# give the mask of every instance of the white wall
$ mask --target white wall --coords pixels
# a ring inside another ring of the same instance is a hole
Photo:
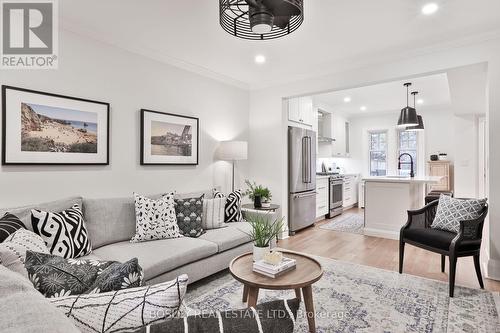
[[[477,127],[475,118],[471,116],[456,116],[450,108],[437,110],[420,110],[419,114],[423,116],[425,124],[425,131],[419,133],[419,141],[421,152],[417,168],[417,174],[422,175],[426,174],[426,163],[430,158],[430,154],[448,153],[448,158],[452,163],[454,171],[454,189],[457,197],[476,197],[478,188],[477,165]],[[346,171],[369,175],[369,159],[368,152],[369,146],[368,132],[372,130],[388,130],[388,174],[397,174],[397,153],[398,145],[397,130],[395,126],[399,112],[395,111],[395,113],[371,115],[350,118],[351,132],[351,159],[333,160],[339,165],[343,165]]]
[[[500,154],[496,153],[494,142],[500,141],[500,132],[494,129],[500,128],[500,62],[500,38],[478,41],[470,45],[451,47],[447,49],[438,47],[434,50],[428,49],[411,57],[407,56],[390,59],[383,63],[372,64],[358,69],[270,88],[252,91],[250,97],[250,150],[254,157],[250,162],[249,169],[252,178],[258,177],[261,183],[269,185],[276,200],[281,202],[285,213],[287,209],[287,175],[285,117],[281,98],[300,95],[313,95],[320,92],[345,89],[394,80],[445,71],[451,68],[484,62],[488,62],[488,106],[490,150],[489,196],[490,200],[490,235],[491,243],[484,257],[488,262],[488,275],[500,278],[500,214],[500,175],[494,171],[500,169]],[[260,155],[259,150],[263,147],[268,147]]]
[[[3,166],[0,170],[0,207],[32,203],[74,195],[94,197],[129,196],[134,191],[145,193],[157,193],[171,190],[188,191],[209,188],[215,185],[230,187],[230,165],[226,162],[214,162],[214,152],[219,140],[248,139],[248,120],[249,92],[237,88],[100,43],[63,31],[60,36],[60,58],[59,69],[44,71],[0,70],[0,83],[43,91],[107,102],[111,103],[110,166]],[[200,145],[199,166],[139,166],[139,110],[142,108],[200,117]],[[247,176],[246,162],[239,162],[240,180]]]

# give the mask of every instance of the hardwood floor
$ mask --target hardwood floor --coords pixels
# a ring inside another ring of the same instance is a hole
[[[393,240],[328,230],[318,228],[322,224],[327,223],[331,220],[318,221],[313,227],[302,230],[290,238],[278,241],[278,246],[287,249],[325,257],[398,272],[399,241]],[[440,273],[441,262],[440,255],[417,248],[406,244],[403,273],[448,282],[448,259],[446,263],[446,273]],[[460,285],[473,288],[480,288],[477,280],[472,257],[458,259],[456,278],[456,285]],[[483,277],[486,290],[495,291],[500,291],[500,281],[491,280]],[[345,213],[363,214],[362,210],[355,208]]]

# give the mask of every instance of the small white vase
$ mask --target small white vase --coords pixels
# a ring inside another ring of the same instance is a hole
[[[265,254],[270,252],[270,250],[269,246],[265,247],[258,247],[254,245],[253,248],[253,261],[255,262],[263,259]]]

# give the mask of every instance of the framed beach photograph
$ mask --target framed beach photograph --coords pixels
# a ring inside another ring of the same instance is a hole
[[[141,109],[141,165],[198,165],[199,127],[199,119],[192,117]]]
[[[109,165],[109,103],[95,101],[8,86],[2,86],[2,108],[3,116],[2,165]]]

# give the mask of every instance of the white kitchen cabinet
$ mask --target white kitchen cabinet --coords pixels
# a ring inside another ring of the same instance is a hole
[[[313,101],[311,97],[297,97],[295,98],[290,98],[288,101],[288,120],[293,123],[294,123],[308,127],[313,127],[316,118],[314,115],[313,105]]]
[[[332,135],[335,140],[332,147],[332,157],[350,157],[350,124],[342,115],[338,114],[334,114],[333,119],[333,131]]]
[[[316,219],[323,219],[328,212],[328,200],[329,190],[328,192],[329,184],[329,177],[320,177],[316,179],[316,193],[317,191],[316,200]]]
[[[344,178],[344,190],[343,207],[346,208],[350,208],[355,206],[358,202],[358,193],[359,175],[345,175]]]

